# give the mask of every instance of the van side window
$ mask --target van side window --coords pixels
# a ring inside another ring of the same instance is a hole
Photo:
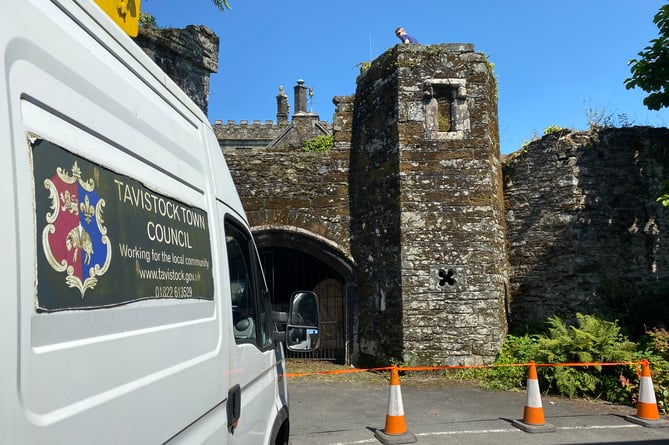
[[[234,336],[237,344],[249,343],[254,344],[263,349],[270,344],[270,312],[264,280],[259,263],[251,237],[246,231],[226,220],[225,229],[232,304],[232,316]]]

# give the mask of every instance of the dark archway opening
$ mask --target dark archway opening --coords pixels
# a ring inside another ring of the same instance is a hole
[[[287,312],[291,294],[298,290],[308,290],[315,291],[319,297],[321,338],[320,348],[312,353],[287,352],[288,357],[330,360],[343,363],[348,361],[347,339],[351,330],[348,324],[350,319],[346,309],[351,306],[347,303],[352,297],[353,285],[352,268],[348,265],[347,261],[329,247],[314,240],[293,234],[270,232],[255,233],[255,235],[274,310]]]

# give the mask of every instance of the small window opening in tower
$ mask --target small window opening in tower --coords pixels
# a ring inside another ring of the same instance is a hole
[[[451,132],[456,130],[456,126],[454,120],[454,107],[456,102],[457,92],[457,86],[449,85],[437,85],[439,84],[433,86],[434,90],[434,97],[436,98],[438,106],[438,131],[443,132]]]

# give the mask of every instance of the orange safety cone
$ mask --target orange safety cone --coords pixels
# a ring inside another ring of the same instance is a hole
[[[639,391],[639,397],[637,405],[637,411],[636,415],[626,416],[626,420],[647,427],[665,427],[669,426],[669,421],[661,420],[658,409],[650,370],[649,361],[644,359],[642,362],[642,374],[640,378]]]
[[[530,362],[526,387],[526,402],[522,420],[515,420],[511,423],[518,428],[526,432],[533,433],[554,432],[557,428],[553,425],[545,422],[535,362]]]
[[[402,398],[398,371],[397,367],[392,367],[391,372],[390,390],[388,401],[388,406],[385,426],[384,430],[375,430],[375,436],[381,443],[390,445],[399,444],[408,444],[418,442],[414,434],[407,431]]]

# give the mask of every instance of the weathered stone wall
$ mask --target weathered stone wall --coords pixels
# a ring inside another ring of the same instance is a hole
[[[327,152],[322,152],[254,150],[231,150],[225,152],[225,157],[242,199],[251,227],[258,228],[290,231],[300,231],[307,236],[316,237],[333,244],[334,248],[350,258],[349,209],[348,202],[349,198],[348,175],[349,154],[347,150],[333,149]]]
[[[351,241],[352,253],[358,267],[356,319],[354,323],[357,329],[353,362],[373,366],[393,358],[402,358],[404,350],[404,303],[402,291],[402,255],[400,213],[400,148],[397,125],[398,73],[394,64],[397,58],[397,51],[390,50],[374,61],[369,69],[358,80],[352,117],[351,161],[350,169]]]
[[[373,62],[369,70],[359,77],[353,119],[350,176],[351,198],[351,247],[358,269],[358,308],[359,362],[376,362],[398,357],[410,363],[467,364],[489,363],[496,357],[506,332],[505,302],[508,274],[505,240],[495,81],[486,59],[468,43],[430,46],[398,45]]]
[[[136,43],[149,55],[206,114],[208,109],[208,98],[210,79],[210,73],[218,71],[218,59],[219,39],[217,35],[207,27],[190,25],[182,29],[166,28],[140,27],[138,35],[135,39]]]
[[[504,175],[509,249],[511,296],[510,322],[514,327],[533,321],[543,321],[551,315],[572,316],[576,312],[591,313],[603,308],[602,294],[614,287],[630,290],[669,277],[669,228],[665,219],[667,212],[656,200],[662,180],[668,176],[669,156],[669,129],[663,128],[635,127],[575,133],[566,130],[544,137],[504,159]],[[651,311],[661,318],[664,308],[655,308]],[[653,326],[658,320],[647,319],[647,327]]]

